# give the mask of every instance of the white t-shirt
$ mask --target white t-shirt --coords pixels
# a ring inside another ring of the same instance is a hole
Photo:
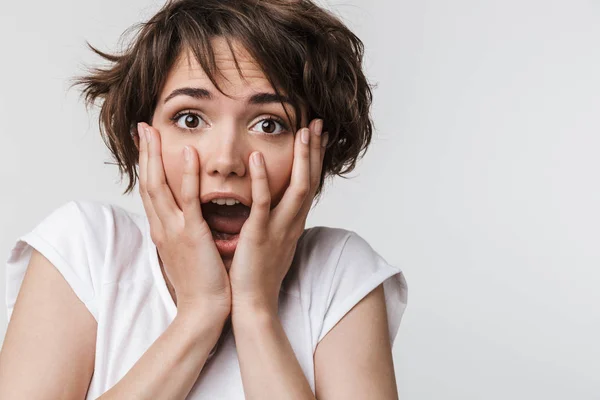
[[[168,290],[159,265],[155,246],[151,239],[147,216],[130,212],[118,206],[92,201],[70,201],[53,211],[30,232],[20,237],[12,249],[6,264],[6,301],[9,320],[34,247],[54,264],[98,323],[95,356],[95,368],[86,399],[95,399],[117,383],[169,325],[176,315],[176,307]],[[407,285],[401,269],[388,264],[366,241],[354,232],[342,229],[318,226],[306,229],[299,240],[293,263],[281,289],[279,301],[279,317],[296,356],[314,393],[314,370],[313,357],[317,344],[344,315],[365,296],[383,282],[391,340],[393,345],[407,302]],[[229,332],[210,362],[206,364],[187,399],[213,398],[230,399],[245,399],[233,334]]]

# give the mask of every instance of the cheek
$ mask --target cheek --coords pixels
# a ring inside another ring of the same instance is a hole
[[[177,204],[181,209],[181,184],[184,168],[183,156],[180,149],[175,146],[171,148],[163,144],[162,156],[166,181],[172,192]]]
[[[286,150],[278,152],[263,152],[268,178],[269,176],[269,186],[272,198],[273,205],[276,205],[283,196],[289,184],[292,172],[293,162],[293,150]]]

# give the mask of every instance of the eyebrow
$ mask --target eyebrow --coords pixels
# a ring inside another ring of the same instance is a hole
[[[177,96],[186,96],[201,100],[212,100],[214,97],[209,91],[203,88],[191,87],[183,87],[173,90],[165,99],[163,104],[167,103],[171,99]],[[276,103],[287,103],[292,106],[291,100],[286,95],[278,95],[275,93],[270,93],[263,92],[252,95],[248,100],[248,104],[257,105]]]

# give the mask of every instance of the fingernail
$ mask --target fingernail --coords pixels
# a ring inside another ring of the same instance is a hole
[[[191,157],[190,150],[188,146],[184,146],[184,156],[185,162],[190,162]]]
[[[309,129],[307,128],[303,128],[301,134],[301,139],[304,144],[308,144],[309,142]]]
[[[152,139],[152,136],[149,128],[145,128],[145,133],[147,142],[150,143]]]
[[[322,143],[322,147],[326,147],[328,140],[329,135],[328,132],[325,132],[324,136],[323,134]]]
[[[253,155],[253,162],[257,165],[259,166],[263,164],[262,156],[261,153],[257,152],[256,151]]]
[[[321,134],[322,129],[323,125],[323,120],[319,118],[315,124],[315,132],[314,132],[316,136],[320,136]]]

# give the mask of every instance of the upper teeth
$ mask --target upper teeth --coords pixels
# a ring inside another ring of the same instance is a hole
[[[215,203],[221,205],[226,205],[231,206],[240,203],[238,200],[229,198],[223,198],[221,199],[214,199],[210,201],[213,203]]]

